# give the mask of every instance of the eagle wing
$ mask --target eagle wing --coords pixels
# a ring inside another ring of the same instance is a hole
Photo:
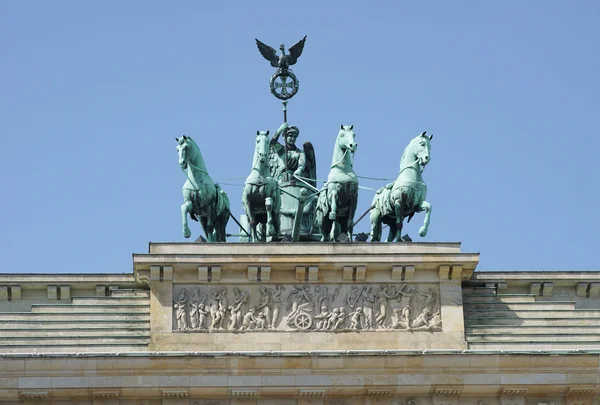
[[[269,61],[272,67],[278,67],[279,58],[277,56],[277,51],[273,48],[265,44],[259,40],[255,38],[258,49],[263,57],[268,61]]]
[[[317,182],[316,181],[316,157],[315,153],[314,148],[311,142],[305,141],[303,145],[305,156],[305,172],[307,175],[306,177],[312,180],[306,181],[314,187],[316,187]]]
[[[302,53],[305,43],[307,37],[305,36],[304,38],[289,48],[289,58],[288,56],[289,65],[293,65],[295,64]]]

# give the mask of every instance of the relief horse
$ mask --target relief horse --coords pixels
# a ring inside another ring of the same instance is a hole
[[[427,187],[422,177],[422,172],[430,160],[431,142],[433,135],[429,136],[424,132],[413,139],[405,149],[400,162],[400,172],[395,182],[388,185],[378,190],[373,200],[370,216],[372,228],[371,233],[371,241],[376,242],[381,240],[382,222],[389,226],[390,230],[387,241],[400,241],[404,218],[408,218],[408,222],[416,212],[426,211],[423,227],[418,231],[421,238],[427,235],[432,207],[426,200]]]
[[[269,131],[257,131],[255,150],[253,160],[252,170],[250,174],[246,179],[243,191],[242,201],[246,216],[251,229],[250,241],[266,241],[267,235],[274,239],[278,239],[280,230],[280,217],[281,197],[277,181],[270,176],[269,160],[270,148]]]
[[[181,207],[183,234],[186,239],[192,235],[188,225],[187,214],[193,220],[200,222],[204,230],[208,242],[226,242],[226,228],[230,215],[230,204],[226,192],[213,182],[207,171],[202,155],[198,146],[192,138],[184,135],[180,138],[176,138],[178,143],[177,148],[179,159],[179,165],[186,175],[187,179],[182,190],[184,202]]]
[[[321,231],[321,241],[337,240],[339,234],[344,233],[352,240],[353,222],[358,200],[358,180],[353,168],[354,154],[357,148],[353,126],[346,126],[342,125],[335,143],[331,168],[326,182],[318,198],[316,211],[315,224]]]

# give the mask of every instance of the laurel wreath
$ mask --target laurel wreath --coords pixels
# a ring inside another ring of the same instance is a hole
[[[286,100],[290,99],[298,92],[299,88],[299,81],[295,75],[292,71],[288,69],[287,72],[282,72],[284,71],[279,70],[272,75],[270,81],[270,90],[273,95],[277,98],[281,100]],[[275,86],[275,80],[279,77],[288,77],[292,79],[293,89],[289,93],[285,94],[277,94]]]

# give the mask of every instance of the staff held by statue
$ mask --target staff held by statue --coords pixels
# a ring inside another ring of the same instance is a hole
[[[270,89],[272,94],[277,98],[282,100],[284,117],[284,123],[287,123],[287,100],[291,99],[298,91],[299,87],[299,82],[296,76],[289,68],[290,65],[294,65],[302,53],[306,39],[306,36],[288,49],[290,53],[286,54],[284,45],[280,44],[281,55],[277,56],[277,51],[273,48],[256,39],[257,46],[262,56],[269,61],[272,67],[276,67],[277,71],[273,74],[270,80]],[[284,156],[285,176],[287,180],[289,166],[287,157],[288,153],[288,144],[284,142],[285,152]]]

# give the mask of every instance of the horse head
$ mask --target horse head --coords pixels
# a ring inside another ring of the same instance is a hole
[[[254,168],[261,167],[267,164],[270,150],[269,130],[266,131],[257,131],[256,140],[255,151],[253,165]]]
[[[431,141],[434,135],[427,135],[425,130],[418,136],[411,140],[405,151],[403,156],[403,160],[405,164],[409,164],[412,162],[418,162],[421,167],[423,168],[429,163],[430,159]],[[408,162],[405,158],[409,158]]]
[[[358,145],[355,141],[355,134],[353,130],[353,125],[348,126],[346,125],[341,125],[341,128],[338,134],[337,139],[337,144],[345,153],[346,151],[355,152]]]
[[[188,141],[192,139],[183,134],[183,136],[179,138],[175,138],[178,144],[177,148],[179,159],[178,161],[180,166],[183,170],[186,170],[188,165],[188,161],[190,158],[193,151]]]

